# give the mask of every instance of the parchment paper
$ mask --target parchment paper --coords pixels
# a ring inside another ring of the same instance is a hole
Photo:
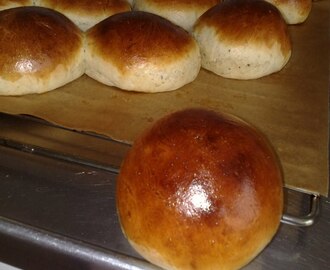
[[[44,94],[18,97],[0,97],[0,111],[12,114],[29,114],[68,128],[99,133],[120,141],[131,142],[146,128],[161,116],[174,111],[188,107],[204,107],[219,111],[233,114],[245,120],[263,132],[272,143],[279,156],[283,169],[286,186],[300,190],[328,195],[328,133],[329,47],[329,1],[313,2],[313,9],[307,21],[303,24],[289,27],[293,45],[292,57],[283,70],[275,74],[256,80],[244,81],[225,79],[203,70],[194,82],[175,91],[165,93],[149,94],[128,92],[103,85],[86,76],[82,77],[66,86]]]

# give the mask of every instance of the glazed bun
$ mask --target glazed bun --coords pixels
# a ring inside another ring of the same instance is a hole
[[[36,4],[38,5],[54,9],[62,13],[72,20],[81,30],[85,31],[104,19],[114,14],[131,10],[130,4],[125,0],[100,0],[96,1],[90,0],[41,0]]]
[[[282,175],[278,161],[268,141],[255,129],[237,118],[201,109],[187,109],[167,116],[158,121],[135,141],[124,160],[117,181],[116,199],[119,218],[124,233],[131,245],[147,260],[165,269],[185,270],[190,269],[236,269],[243,266],[253,259],[271,240],[277,231],[282,214],[283,200]]]
[[[20,7],[6,10],[0,11],[0,95],[20,95],[34,93],[42,93],[52,90],[68,83],[81,76],[84,72],[84,58],[83,37],[81,31],[67,18],[63,15],[53,10],[39,7]]]
[[[291,44],[289,35],[287,25],[276,7],[269,3],[262,0],[232,0],[230,1],[225,1],[210,9],[202,15],[196,23],[194,28],[193,33],[201,49],[202,61],[202,67],[226,78],[239,79],[254,79],[262,77],[281,70],[287,63],[291,55]]]
[[[159,15],[167,19],[180,26],[188,31],[191,31],[194,24],[199,17],[207,10],[213,6],[214,6],[221,0],[195,0],[191,1],[183,0],[135,0],[134,5],[134,9],[137,10],[145,11]]]
[[[117,87],[126,90],[145,92],[160,92],[174,90],[194,80],[198,74],[201,63],[198,45],[192,36],[178,26],[159,16],[145,12],[133,11],[114,15],[99,23],[88,31],[86,36],[87,40],[86,57],[86,74],[104,84]]]
[[[312,6],[312,0],[265,0],[268,2],[272,4],[277,7],[280,11],[287,24],[298,24],[304,22],[308,17],[310,13]]]

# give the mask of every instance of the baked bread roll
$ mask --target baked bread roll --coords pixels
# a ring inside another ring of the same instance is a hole
[[[134,5],[134,10],[138,10],[145,11],[159,15],[165,18],[182,27],[188,31],[191,31],[194,24],[199,17],[207,10],[215,5],[221,1],[219,0],[196,0],[192,1],[182,0],[135,0]]]
[[[265,0],[268,2],[272,4],[277,7],[280,11],[287,24],[298,24],[304,22],[308,17],[310,13],[312,6],[312,0]]]
[[[75,24],[63,15],[53,10],[39,7],[17,7],[19,8],[7,9],[0,12],[0,95],[20,95],[34,93],[42,93],[52,90],[68,83],[81,76],[84,72],[84,58],[83,37],[81,31],[77,28]]]
[[[161,17],[147,12],[132,11],[111,16],[90,29],[86,34],[87,43],[86,54],[86,74],[104,84],[117,87],[126,90],[145,92],[160,92],[174,90],[194,80],[198,74],[201,63],[199,49],[197,44],[193,37],[180,27]]]
[[[278,161],[268,141],[255,129],[237,118],[201,109],[187,109],[167,116],[158,121],[135,141],[124,160],[117,181],[116,200],[118,213],[123,232],[132,246],[147,260],[165,269],[185,270],[190,269],[237,269],[251,261],[271,240],[279,228],[283,205],[282,175]]]
[[[193,33],[200,47],[202,58],[202,67],[226,78],[239,79],[254,79],[262,77],[281,70],[287,63],[291,55],[291,46],[290,37],[288,32],[287,25],[276,7],[269,3],[261,0],[233,0],[229,1],[225,1],[210,9],[202,15],[196,23],[194,27]]]
[[[92,0],[40,0],[36,2],[36,5],[42,6],[54,9],[62,13],[72,20],[81,30],[85,31],[104,19],[114,14],[131,10],[130,4],[125,0],[100,0],[96,1]]]

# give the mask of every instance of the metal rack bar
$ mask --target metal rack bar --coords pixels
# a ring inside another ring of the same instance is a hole
[[[314,224],[317,217],[319,213],[320,203],[320,196],[315,194],[310,194],[310,200],[311,198],[310,207],[310,212],[303,216],[296,216],[284,213],[281,220],[282,223],[295,226],[304,227],[312,226]]]
[[[6,237],[12,241],[17,241],[31,246],[32,245],[39,247],[40,249],[47,250],[75,258],[82,261],[93,262],[93,264],[99,265],[101,269],[139,270],[157,270],[158,268],[143,260],[127,255],[106,249],[80,241],[34,227],[9,219],[0,216],[0,237]]]

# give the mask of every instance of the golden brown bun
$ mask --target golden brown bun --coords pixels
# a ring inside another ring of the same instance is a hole
[[[195,25],[193,33],[201,49],[202,61],[202,67],[224,77],[236,79],[254,79],[262,77],[281,70],[289,60],[291,53],[291,45],[290,38],[286,24],[278,9],[271,4],[261,0],[233,0],[226,1],[210,9],[201,16]]]
[[[65,84],[81,76],[84,72],[84,56],[83,39],[81,31],[68,19],[63,15],[53,10],[39,7],[20,7],[0,11],[0,95],[19,95],[31,93],[41,93],[52,90]]]
[[[259,132],[237,118],[201,109],[187,109],[172,114],[161,119],[137,139],[125,158],[120,171],[117,184],[117,208],[123,232],[133,247],[149,261],[166,269],[203,269],[236,269],[248,263],[271,241],[279,226],[283,205],[282,176],[279,164],[270,145]]]
[[[121,12],[130,11],[131,7],[129,3],[125,0],[100,0],[96,1],[92,0],[41,0],[37,2],[37,6],[38,5],[54,9],[62,13],[72,20],[75,24],[76,23],[81,30],[85,31],[104,19],[110,16]]]
[[[222,0],[193,0],[195,1],[187,0],[135,0],[134,5],[134,9],[137,10],[145,11],[159,15],[165,18],[182,27],[188,31],[191,31],[193,26],[196,21],[205,11],[214,6]]]
[[[16,7],[25,6],[31,6],[35,3],[34,2],[33,0],[0,0],[0,10],[12,8]]]
[[[86,74],[95,79],[105,84],[118,87],[127,90],[146,92],[160,92],[174,90],[194,80],[197,76],[199,72],[201,63],[199,49],[195,39],[180,27],[161,17],[151,13],[136,11],[131,11],[114,15],[96,25],[88,31],[86,37],[87,41],[86,56]]]
[[[298,24],[304,22],[308,17],[310,13],[312,6],[312,0],[265,0],[268,2],[272,4],[277,7],[280,11],[283,17],[288,24]]]

